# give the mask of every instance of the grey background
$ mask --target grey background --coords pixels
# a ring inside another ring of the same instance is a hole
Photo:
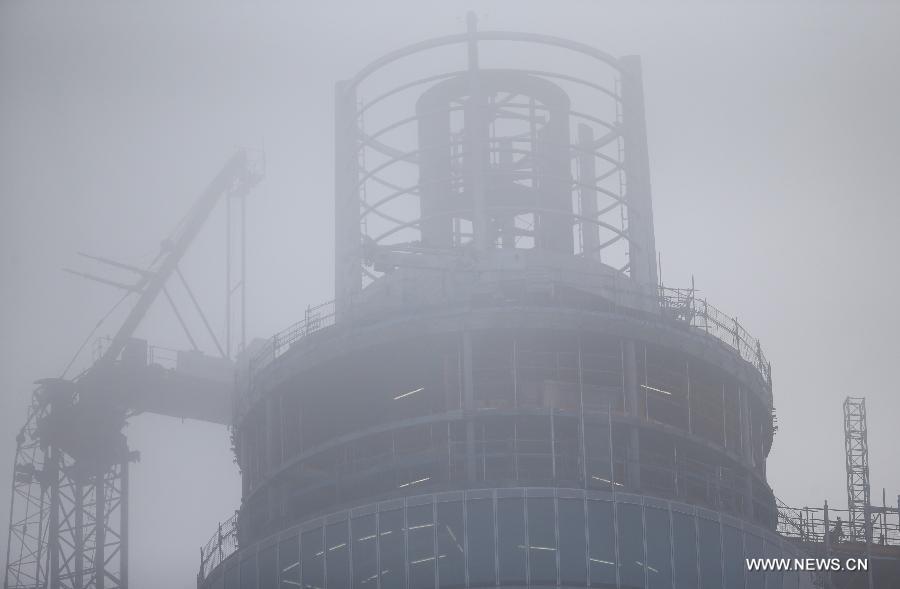
[[[334,80],[349,76],[378,54],[420,39],[463,30],[466,8],[476,9],[483,28],[518,29],[570,37],[618,55],[643,56],[657,237],[666,284],[688,285],[693,274],[704,297],[739,318],[761,341],[772,363],[779,425],[768,473],[776,494],[790,504],[845,504],[841,401],[847,393],[868,397],[872,483],[895,503],[900,484],[896,455],[898,420],[898,245],[900,138],[900,7],[876,2],[674,3],[497,0],[490,2],[301,2],[2,4],[0,8],[0,497],[0,558],[5,558],[6,527],[15,433],[22,426],[33,379],[57,375],[119,293],[60,272],[62,266],[89,268],[74,252],[85,251],[143,265],[235,146],[266,147],[269,176],[250,201],[250,335],[264,337],[300,318],[305,307],[332,297],[332,92]],[[193,587],[199,547],[239,503],[239,483],[225,428],[150,416],[132,418],[127,434],[143,459],[132,471],[132,588]],[[221,317],[222,221],[218,212],[189,253],[184,269],[212,315]],[[138,333],[161,345],[187,348],[169,311],[159,304]],[[115,316],[98,333],[115,331]]]

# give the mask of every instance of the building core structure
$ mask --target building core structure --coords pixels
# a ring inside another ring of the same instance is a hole
[[[240,509],[203,551],[198,588],[405,589],[515,587],[566,587],[714,589],[811,587],[812,580],[800,573],[747,573],[744,558],[797,555],[797,548],[776,533],[777,509],[765,472],[774,432],[771,370],[759,344],[736,320],[696,297],[693,289],[667,289],[658,282],[640,59],[617,58],[580,43],[537,34],[479,31],[471,17],[466,33],[433,39],[387,54],[335,88],[335,301],[307,310],[306,318],[258,348],[240,371],[235,403],[234,444],[244,486]]]

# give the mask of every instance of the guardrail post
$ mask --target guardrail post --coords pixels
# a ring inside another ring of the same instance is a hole
[[[741,354],[739,327],[739,325],[737,317],[733,317],[734,327],[734,333],[733,331],[734,339],[734,344],[740,357]]]

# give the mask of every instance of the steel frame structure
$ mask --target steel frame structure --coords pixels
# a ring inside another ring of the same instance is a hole
[[[861,542],[872,541],[872,524],[870,512],[871,496],[869,476],[866,407],[864,398],[856,398],[847,396],[843,405],[846,468],[849,540]]]
[[[336,307],[339,315],[348,310],[364,287],[383,274],[375,260],[380,252],[419,261],[429,254],[446,257],[466,243],[477,251],[521,248],[521,239],[540,251],[537,236],[541,222],[569,228],[572,251],[566,253],[599,261],[652,290],[657,283],[640,60],[636,57],[616,58],[587,45],[546,35],[478,30],[471,14],[466,33],[424,41],[377,59],[351,79],[336,84]],[[585,59],[606,77],[602,83],[567,74],[535,69],[504,69],[486,65],[485,46],[498,42],[564,50],[571,59]],[[459,46],[463,46],[466,68],[426,74],[411,81],[381,82],[386,70],[403,59],[420,57],[430,51]],[[546,202],[530,206],[498,197],[489,177],[499,175],[515,184],[520,197],[530,190],[558,193],[561,207],[548,208]],[[379,118],[375,112],[387,105],[402,113],[405,93],[430,86],[432,90],[447,90],[436,100],[423,100],[414,114],[398,120],[392,113]],[[422,145],[423,129],[439,127],[442,120],[465,120],[461,129],[452,128],[445,137],[440,130]],[[560,83],[571,86],[584,104],[555,103],[551,94],[561,89]],[[435,238],[434,226],[452,222],[452,239]],[[372,99],[361,98],[369,83],[377,86]],[[458,206],[445,197],[451,193],[461,197]],[[547,132],[554,120],[559,132]],[[410,140],[419,128],[419,143]]]
[[[149,269],[137,268],[102,258],[86,256],[111,266],[133,272],[139,277],[134,285],[117,282],[78,272],[74,273],[138,294],[138,298],[122,325],[93,364],[73,379],[44,379],[33,393],[27,421],[17,437],[4,589],[125,589],[128,585],[128,463],[137,459],[137,453],[129,450],[122,430],[128,416],[137,410],[128,387],[126,364],[146,365],[149,351],[145,343],[130,349],[132,335],[160,294],[169,302],[193,349],[199,349],[167,287],[170,276],[177,275],[221,356],[230,359],[232,348],[232,298],[239,289],[241,297],[241,324],[239,336],[243,348],[244,330],[243,308],[245,256],[244,199],[264,174],[264,161],[250,158],[244,149],[234,154],[197,200],[173,234],[164,242],[160,253]],[[224,350],[177,265],[219,201],[225,199],[227,208],[226,268],[226,321]],[[240,198],[239,277],[233,281],[231,198]]]
[[[560,489],[566,496],[596,491],[674,499],[775,529],[775,499],[765,479],[765,463],[773,438],[770,368],[759,344],[736,320],[697,298],[693,289],[667,289],[658,285],[639,59],[615,58],[580,44],[542,35],[478,31],[471,16],[466,33],[425,41],[383,56],[336,88],[336,300],[308,309],[304,320],[271,337],[238,375],[232,444],[244,480],[239,515],[220,526],[202,550],[198,586],[278,584],[344,588],[352,583],[328,553],[348,547],[347,537],[297,550],[281,543],[296,525],[302,539],[323,516],[334,529],[329,509],[369,512],[373,500],[408,501],[421,492],[505,493],[520,488]],[[507,63],[514,44],[524,52],[564,51],[567,65],[580,58],[590,65],[587,80],[530,59],[526,70]],[[412,554],[406,544],[407,563],[378,564],[363,580],[394,584],[393,574],[444,557],[437,548]],[[453,586],[524,585],[531,580],[499,576],[492,581],[466,579]],[[434,71],[441,51],[464,64]],[[393,66],[408,58],[429,69],[422,74]],[[626,559],[640,567],[641,587],[651,573],[643,557]],[[512,543],[520,549],[554,548],[522,539]],[[278,566],[255,550],[278,551]],[[488,50],[498,44],[505,50],[496,60]],[[622,264],[609,250],[625,247]],[[418,520],[409,530],[435,528]],[[281,559],[300,552],[304,563]],[[320,557],[328,574],[317,578]]]

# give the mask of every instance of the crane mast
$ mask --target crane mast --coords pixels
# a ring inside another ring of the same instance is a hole
[[[128,414],[143,411],[194,416],[196,406],[215,398],[218,409],[209,420],[221,422],[227,395],[198,392],[204,382],[146,369],[146,343],[132,340],[136,329],[161,293],[173,304],[165,286],[174,273],[184,280],[177,266],[221,199],[242,198],[262,179],[262,168],[243,150],[236,151],[197,199],[176,230],[163,242],[160,253],[149,269],[141,269],[99,258],[93,259],[136,272],[140,277],[134,285],[123,285],[100,279],[138,294],[138,299],[100,357],[86,371],[72,379],[56,378],[39,380],[33,394],[26,422],[17,437],[4,589],[125,589],[128,585],[128,467],[139,455],[129,449],[123,430]],[[192,294],[188,291],[208,330],[209,324]],[[147,400],[158,396],[166,401]]]

